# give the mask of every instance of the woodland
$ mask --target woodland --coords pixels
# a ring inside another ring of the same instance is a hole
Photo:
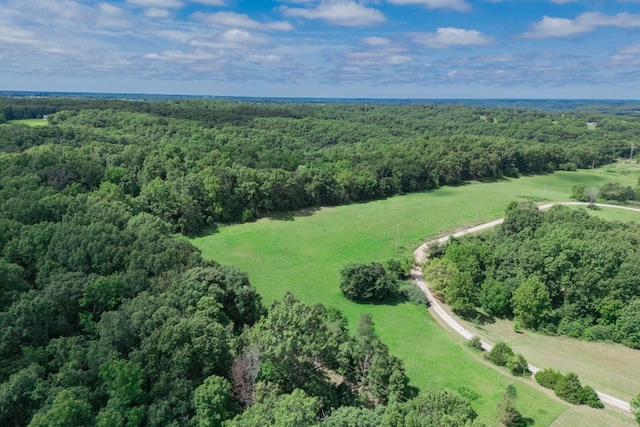
[[[640,227],[635,223],[610,222],[591,216],[586,212],[559,205],[555,206],[548,212],[539,211],[535,205],[527,203],[508,207],[503,224],[495,231],[483,235],[453,241],[443,248],[433,248],[439,255],[427,265],[425,275],[431,279],[432,289],[444,297],[453,308],[469,316],[474,316],[477,311],[489,316],[514,318],[518,325],[541,332],[591,340],[604,340],[618,342],[635,349],[640,349],[640,255],[637,250],[640,239]]]
[[[374,106],[363,104],[329,106],[186,100],[149,102],[62,98],[0,98],[0,403],[0,426],[295,426],[402,425],[471,425],[476,416],[468,399],[446,390],[417,390],[409,388],[402,364],[377,337],[371,317],[363,316],[355,330],[349,330],[344,315],[329,306],[305,304],[290,294],[266,308],[243,271],[205,259],[184,237],[213,231],[218,225],[248,221],[279,212],[364,201],[449,185],[598,166],[630,154],[631,143],[640,133],[639,118],[588,112],[556,113],[522,109],[436,105]],[[640,344],[637,318],[640,302],[621,298],[639,290],[630,280],[638,276],[636,247],[640,232],[594,220],[573,211],[555,209],[546,215],[528,206],[515,206],[496,235],[452,243],[440,259],[453,273],[444,295],[454,304],[460,293],[461,309],[481,307],[495,316],[516,315],[525,327],[595,339],[615,339],[633,347]],[[28,127],[18,121],[39,117],[47,126]],[[483,293],[463,295],[472,285]],[[571,220],[571,228],[557,225]],[[491,252],[504,254],[499,261]]]

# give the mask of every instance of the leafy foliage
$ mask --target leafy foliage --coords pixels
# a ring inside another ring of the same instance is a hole
[[[515,205],[508,208],[503,226],[488,235],[458,239],[452,244],[446,246],[444,255],[429,262],[424,274],[435,286],[434,291],[444,295],[448,302],[465,306],[467,310],[480,309],[493,316],[512,317],[522,327],[544,332],[594,340],[604,339],[619,342],[633,348],[640,348],[639,310],[640,286],[640,259],[637,242],[640,238],[640,226],[605,221],[581,211],[555,205],[549,212],[540,212],[531,204]],[[452,286],[460,288],[460,283],[465,283],[464,290],[451,291]]]
[[[398,282],[395,275],[388,273],[382,264],[374,262],[367,264],[358,264],[354,263],[345,265],[340,273],[341,278],[340,287],[343,294],[349,299],[358,302],[368,302],[384,300],[395,295],[398,291]]]

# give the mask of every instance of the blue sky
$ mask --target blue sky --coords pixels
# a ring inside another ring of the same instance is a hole
[[[640,0],[103,0],[0,0],[0,90],[116,92],[241,96],[409,98],[591,98],[640,99]]]

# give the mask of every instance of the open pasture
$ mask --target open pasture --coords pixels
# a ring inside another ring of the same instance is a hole
[[[525,177],[492,183],[476,183],[395,197],[373,202],[320,209],[314,212],[277,218],[265,218],[253,223],[222,227],[210,235],[192,240],[202,251],[204,256],[222,263],[234,265],[246,271],[267,305],[290,290],[298,298],[308,303],[321,303],[339,308],[353,326],[362,313],[371,312],[378,333],[394,354],[403,359],[412,385],[422,389],[446,387],[477,398],[472,401],[482,420],[489,425],[496,425],[496,406],[508,383],[515,383],[518,389],[518,407],[525,417],[535,420],[535,425],[549,425],[568,407],[554,397],[524,383],[532,380],[515,379],[494,369],[462,345],[462,339],[443,330],[425,309],[405,302],[394,305],[359,305],[344,299],[339,290],[339,270],[348,262],[384,261],[397,255],[408,255],[426,238],[502,216],[505,207],[511,201],[541,201],[568,200],[573,184],[583,183],[589,186],[599,186],[608,181],[620,182],[625,185],[636,185],[636,174],[610,173],[603,169],[593,171],[561,172],[549,175]],[[601,410],[602,425],[607,425],[607,413]]]

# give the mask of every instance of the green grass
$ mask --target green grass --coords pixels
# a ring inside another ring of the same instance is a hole
[[[515,351],[524,355],[530,363],[541,368],[551,368],[565,373],[571,371],[577,373],[582,383],[590,385],[599,390],[628,401],[640,392],[640,373],[638,369],[640,358],[640,351],[631,349],[618,344],[598,342],[589,342],[563,337],[556,337],[543,335],[528,331],[521,333],[514,333],[512,321],[497,319],[495,323],[480,326],[469,325],[470,329],[475,330],[482,336],[493,342],[500,340],[507,342]]]
[[[511,200],[531,201],[567,200],[575,183],[598,186],[609,180],[635,186],[635,174],[611,174],[604,170],[591,171],[567,172],[488,183],[475,183],[458,187],[450,187],[373,202],[321,209],[310,215],[288,217],[284,220],[266,218],[253,223],[222,227],[214,234],[191,241],[202,250],[205,257],[236,266],[248,272],[251,280],[267,304],[291,291],[301,300],[310,303],[321,303],[339,308],[353,326],[363,312],[372,314],[379,335],[393,353],[404,361],[411,384],[422,389],[445,387],[459,391],[469,389],[482,396],[472,402],[481,419],[489,425],[496,425],[496,406],[507,384],[514,381],[519,391],[518,406],[524,416],[535,420],[536,425],[549,425],[566,409],[566,405],[525,383],[531,381],[516,379],[497,371],[463,346],[461,339],[442,329],[424,308],[405,303],[393,306],[377,305],[357,305],[345,299],[339,291],[339,270],[348,262],[385,261],[398,253],[409,254],[425,238],[499,217]]]
[[[23,119],[19,120],[8,120],[7,123],[12,124],[19,124],[26,125],[32,127],[42,126],[46,126],[48,123],[46,120],[42,119]]]

